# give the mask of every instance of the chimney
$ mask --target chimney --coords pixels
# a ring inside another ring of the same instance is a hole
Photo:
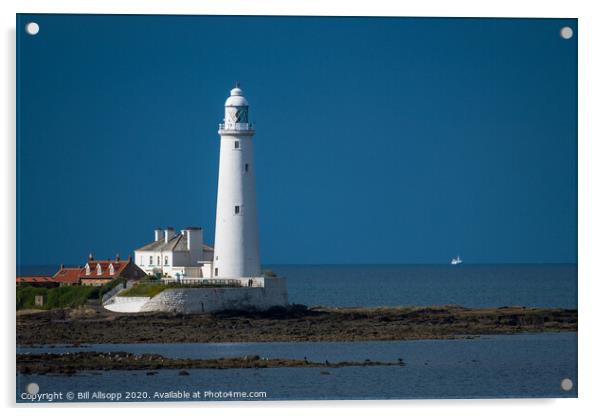
[[[120,261],[120,256],[118,252],[116,255],[116,258],[115,258],[117,262]]]
[[[193,251],[202,250],[203,238],[202,228],[198,227],[189,227],[185,229],[185,233],[187,244],[187,250]]]
[[[158,241],[162,239],[163,235],[163,230],[160,228],[156,228],[155,231],[155,241]]]
[[[168,227],[164,230],[164,234],[165,242],[166,243],[175,235],[175,231],[173,227]]]
[[[60,267],[61,270],[64,269],[64,263],[63,265],[61,262]]]
[[[89,262],[90,261],[93,261],[94,259],[93,255],[91,252],[88,257]]]

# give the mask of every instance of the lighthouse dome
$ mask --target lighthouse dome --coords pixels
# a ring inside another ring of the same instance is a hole
[[[225,103],[225,106],[230,107],[241,107],[248,106],[248,103],[246,99],[243,95],[243,91],[237,86],[230,91],[230,97],[228,97]]]

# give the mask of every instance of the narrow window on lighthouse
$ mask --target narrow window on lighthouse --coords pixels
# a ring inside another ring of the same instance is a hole
[[[248,172],[249,170],[249,165],[247,162],[245,165],[245,172]]]
[[[235,214],[240,214],[240,206],[236,205],[238,206],[235,206]]]
[[[215,268],[215,275],[217,278],[218,274],[218,268]]]
[[[239,149],[240,147],[240,143],[239,141],[235,141],[234,143],[234,147],[235,149]]]

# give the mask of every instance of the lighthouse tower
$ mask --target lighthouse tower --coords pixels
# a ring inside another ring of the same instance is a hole
[[[230,93],[225,103],[224,123],[219,125],[220,149],[218,189],[213,270],[213,277],[222,278],[256,277],[260,276],[260,268],[256,204],[255,171],[253,156],[253,140],[254,130],[253,125],[249,122],[248,103],[237,83]]]

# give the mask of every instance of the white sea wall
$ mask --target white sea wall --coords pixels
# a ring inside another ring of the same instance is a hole
[[[149,312],[153,311],[174,312],[189,314],[227,310],[239,310],[252,309],[265,310],[275,306],[286,306],[288,302],[288,297],[285,278],[264,278],[264,287],[215,288],[188,288],[166,289],[148,301],[140,308],[140,312]]]
[[[142,308],[152,299],[149,297],[134,297],[118,296],[114,296],[107,303],[103,304],[104,308],[111,311],[115,312],[126,313],[132,313],[141,312]]]

